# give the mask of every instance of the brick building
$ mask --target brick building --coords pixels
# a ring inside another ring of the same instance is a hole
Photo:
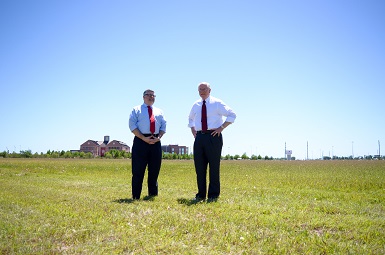
[[[171,145],[163,145],[162,148],[162,150],[164,153],[177,154],[179,155],[188,154],[188,148],[187,146]]]
[[[109,141],[109,136],[104,136],[104,141],[100,141],[88,140],[82,144],[80,146],[80,151],[85,153],[90,152],[95,156],[104,156],[104,154],[108,151],[113,149],[120,150],[128,152],[130,152],[130,147],[126,144],[122,142],[117,140]]]

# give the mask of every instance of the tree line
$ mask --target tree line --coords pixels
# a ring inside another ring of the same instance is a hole
[[[95,158],[118,159],[131,159],[131,153],[125,151],[113,149],[108,151],[101,157],[99,156],[95,157],[91,152],[73,151],[68,151],[60,150],[62,151],[49,150],[45,153],[34,153],[30,150],[22,150],[19,152],[11,152],[6,151],[0,152],[0,157],[5,158],[75,158],[86,159]],[[237,155],[239,154],[222,156],[222,160],[237,160],[241,159],[260,160],[273,160],[273,157],[265,156],[265,157],[253,155],[250,157],[245,154],[241,155]],[[162,152],[162,158],[168,160],[188,160],[193,159],[193,154],[174,154]]]
[[[21,150],[19,153],[15,152],[11,153],[7,151],[0,152],[0,158],[70,158],[89,159],[94,158],[117,159],[131,159],[131,153],[129,152],[114,149],[108,151],[101,157],[97,156],[96,158],[91,152],[71,151],[59,151],[49,150],[45,153],[32,153],[31,150]],[[233,155],[228,154],[221,157],[224,160],[287,160],[284,158],[274,158],[270,156],[253,155],[249,157],[246,153],[241,155],[237,154]],[[326,160],[385,160],[385,156],[381,156],[377,155],[373,156],[368,154],[367,156],[351,157],[353,156],[345,157],[341,157],[335,156],[331,157],[325,156],[321,159]],[[193,154],[174,154],[162,152],[162,158],[168,160],[189,160],[193,159]],[[291,160],[295,160],[295,157],[291,157]]]

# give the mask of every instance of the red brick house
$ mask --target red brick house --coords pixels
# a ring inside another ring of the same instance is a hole
[[[106,147],[107,149],[106,151],[112,150],[113,149],[120,150],[128,152],[130,152],[130,147],[126,144],[120,141],[114,140],[110,142],[109,142]]]
[[[130,152],[130,147],[126,144],[120,141],[114,140],[110,142],[109,141],[109,136],[104,136],[104,141],[100,141],[88,140],[82,144],[80,146],[80,151],[85,153],[90,152],[95,156],[104,156],[104,154],[108,151],[113,149],[127,151],[125,152]]]

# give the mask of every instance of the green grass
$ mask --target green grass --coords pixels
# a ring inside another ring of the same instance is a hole
[[[223,161],[221,171],[222,194],[217,202],[191,203],[197,189],[193,161],[163,161],[159,182],[159,196],[153,199],[136,201],[131,201],[131,160],[0,159],[0,254],[385,254],[385,161]],[[144,181],[143,196],[147,195],[147,187]]]

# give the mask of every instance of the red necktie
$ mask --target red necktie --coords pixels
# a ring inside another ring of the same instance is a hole
[[[152,108],[149,106],[148,105],[148,110],[150,121],[150,131],[153,135],[155,132],[155,120],[154,116],[152,112]]]
[[[204,99],[202,107],[202,120],[201,118],[202,124],[202,131],[207,131],[207,116],[206,103]]]

